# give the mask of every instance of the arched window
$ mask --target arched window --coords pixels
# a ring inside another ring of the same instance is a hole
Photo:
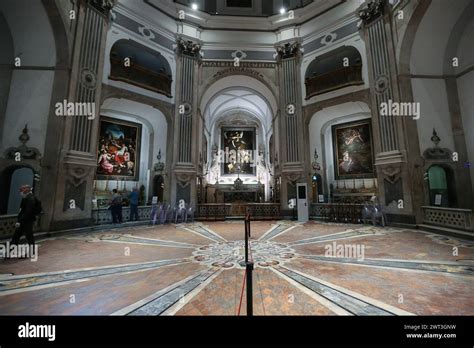
[[[309,64],[305,74],[306,100],[314,96],[345,87],[353,85],[359,85],[364,83],[362,77],[362,61],[360,53],[355,47],[349,46],[344,46],[317,57]]]
[[[115,80],[126,82],[167,96],[171,98],[172,73],[171,68],[166,59],[160,53],[131,40],[118,40],[112,47],[110,54],[111,70],[109,78]]]

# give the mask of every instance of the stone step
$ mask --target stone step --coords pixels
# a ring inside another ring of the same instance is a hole
[[[473,241],[474,241],[474,232],[462,231],[445,227],[432,225],[422,224],[416,226],[418,229],[439,234],[453,237],[466,240]]]

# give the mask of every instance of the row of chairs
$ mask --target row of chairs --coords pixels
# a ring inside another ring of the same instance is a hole
[[[192,206],[187,205],[181,209],[179,206],[171,207],[170,204],[159,203],[152,207],[151,218],[152,224],[178,223],[179,222],[181,223],[194,222],[194,210]]]

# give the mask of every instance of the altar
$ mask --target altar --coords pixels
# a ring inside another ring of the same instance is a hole
[[[264,194],[265,186],[262,184],[253,184],[243,185],[239,187],[229,184],[216,184],[212,185],[207,185],[207,202],[211,202],[212,200],[209,193],[213,193],[214,203],[235,203],[239,202],[254,203],[260,203],[264,201]]]

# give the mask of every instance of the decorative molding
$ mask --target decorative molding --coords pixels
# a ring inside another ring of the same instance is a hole
[[[236,68],[236,69],[243,68],[259,68],[257,69],[265,68],[269,68],[273,69],[276,67],[276,63],[266,62],[252,62],[240,61],[239,65],[241,65],[239,67],[235,67],[233,61],[205,61],[205,60],[201,63],[203,67],[215,67]]]
[[[435,129],[433,127],[433,131],[432,136],[430,139],[434,144],[434,147],[429,148],[424,151],[423,154],[423,158],[427,160],[451,160],[452,154],[451,150],[447,148],[441,148],[438,146],[441,140],[441,139],[438,135]]]
[[[233,59],[238,58],[240,60],[245,59],[247,56],[247,54],[241,50],[237,50],[233,52],[232,53],[231,55]]]
[[[234,182],[234,188],[235,190],[239,190],[242,189],[243,185],[243,181],[238,177]]]
[[[374,85],[375,91],[378,94],[382,94],[389,88],[390,80],[388,76],[384,75],[380,75],[376,80]]]
[[[302,178],[302,173],[300,172],[291,172],[287,173],[282,173],[283,176],[286,177],[287,180],[291,182],[295,182]]]
[[[22,144],[17,147],[12,147],[8,148],[5,152],[5,158],[10,159],[16,159],[16,154],[19,153],[21,160],[38,160],[41,158],[41,154],[39,150],[35,148],[26,146],[26,144],[30,139],[28,132],[27,123],[21,133],[21,134],[18,138]]]
[[[451,161],[452,154],[451,150],[447,148],[433,147],[434,148],[429,148],[424,151],[423,154],[423,158],[427,160],[442,160]]]
[[[95,72],[87,68],[85,68],[81,71],[80,76],[80,82],[85,88],[93,90],[97,87],[97,78]]]
[[[194,174],[188,173],[175,173],[178,183],[183,188],[189,185],[194,176]]]
[[[65,164],[67,172],[69,176],[68,181],[69,181],[76,187],[77,187],[83,183],[86,179],[96,168],[91,166],[72,164],[67,163]]]
[[[265,79],[264,75],[258,71],[242,67],[233,67],[228,69],[222,70],[214,74],[213,78],[222,77],[224,76],[237,74],[242,73],[249,75],[252,75],[261,79]]]
[[[337,38],[337,34],[335,33],[328,33],[330,34],[326,34],[321,40],[320,43],[324,46],[325,46],[334,42]]]
[[[383,174],[387,177],[386,179],[389,183],[394,184],[399,178],[401,171],[400,167],[395,167],[390,166],[386,167],[381,169],[381,170]]]

